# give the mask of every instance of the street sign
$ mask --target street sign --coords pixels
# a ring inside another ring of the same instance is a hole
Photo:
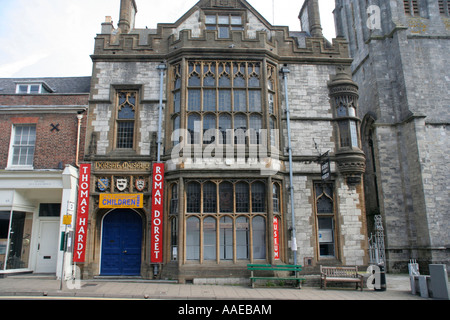
[[[321,171],[321,175],[322,181],[327,181],[331,179],[331,170],[330,165],[329,152],[324,153],[326,154],[321,155],[320,160]]]
[[[63,218],[63,224],[66,225],[71,225],[72,223],[72,215],[64,215]]]

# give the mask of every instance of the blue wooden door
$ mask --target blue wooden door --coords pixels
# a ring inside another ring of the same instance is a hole
[[[140,275],[141,259],[142,231],[142,219],[138,214],[131,210],[115,210],[107,215],[103,220],[102,247],[101,275],[106,275],[129,276]]]

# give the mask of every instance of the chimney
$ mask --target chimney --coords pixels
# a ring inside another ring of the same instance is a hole
[[[301,23],[302,30],[310,33],[312,37],[323,37],[322,29],[321,24],[320,13],[318,0],[305,0],[305,1],[301,10],[299,16]]]
[[[135,0],[121,0],[120,11],[120,18],[118,24],[118,26],[122,33],[129,33],[135,26],[135,17],[137,12],[137,8]]]

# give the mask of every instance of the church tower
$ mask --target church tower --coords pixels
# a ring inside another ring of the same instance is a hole
[[[387,264],[388,269],[406,271],[408,259],[418,259],[421,264],[421,270],[426,271],[429,263],[449,263],[450,236],[448,232],[450,225],[448,187],[448,162],[445,158],[449,154],[450,90],[449,52],[450,48],[450,0],[336,0],[335,15],[336,35],[347,39],[351,56],[354,60],[352,64],[353,79],[359,86],[359,104],[358,115],[363,121],[361,129],[363,148],[367,158],[367,169],[364,177],[365,183],[366,208],[369,231],[374,215],[381,214],[385,225]]]

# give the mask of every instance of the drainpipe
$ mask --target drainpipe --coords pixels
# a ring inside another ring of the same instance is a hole
[[[80,168],[79,167],[79,152],[80,144],[81,126],[81,122],[83,118],[83,114],[82,113],[78,113],[80,114],[77,114],[78,123],[77,136],[76,154],[76,159],[75,161],[76,167]]]
[[[161,154],[162,136],[161,138],[162,132],[162,118],[163,100],[164,78],[164,73],[167,68],[165,63],[160,63],[157,68],[160,72],[160,87],[159,106],[159,110],[158,129],[158,133],[157,142],[158,146],[157,157],[157,162],[161,164]]]
[[[290,116],[290,112],[288,94],[287,79],[287,75],[291,72],[286,66],[281,69],[281,73],[283,74],[285,91],[286,109],[287,125],[288,141],[289,163],[290,185],[289,187],[290,191],[290,195],[292,227],[291,250],[292,248],[294,259],[294,264],[297,265],[297,251],[296,232],[295,221],[294,200],[294,196],[293,173],[292,152],[291,139]]]

